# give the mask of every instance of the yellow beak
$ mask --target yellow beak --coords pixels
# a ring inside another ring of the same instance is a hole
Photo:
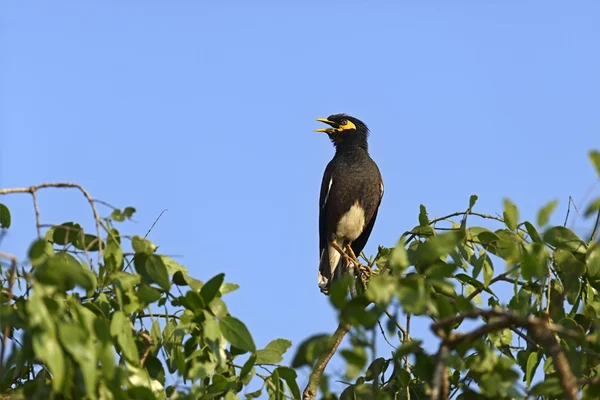
[[[337,127],[337,123],[327,120],[329,119],[323,118],[317,118],[316,120],[327,124],[333,127],[334,128],[324,128],[316,129],[315,132],[324,132],[329,134],[335,132]]]

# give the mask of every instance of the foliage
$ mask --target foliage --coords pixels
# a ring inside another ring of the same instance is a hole
[[[3,269],[0,317],[0,327],[3,333],[3,367],[0,376],[0,393],[10,393],[13,398],[155,399],[217,398],[234,399],[257,377],[264,383],[246,397],[258,397],[264,391],[275,397],[285,393],[299,397],[295,370],[278,364],[292,343],[284,339],[275,339],[263,349],[258,349],[245,324],[228,311],[223,297],[239,287],[226,281],[223,273],[204,282],[191,278],[186,268],[168,256],[157,253],[157,246],[145,237],[120,235],[117,224],[131,218],[136,209],[129,207],[122,211],[115,209],[107,218],[97,221],[107,234],[99,241],[97,236],[85,233],[78,223],[69,222],[53,227],[30,245],[28,262]],[[6,205],[0,205],[2,228],[10,228],[10,214]],[[102,248],[102,257],[96,268],[91,268],[88,260]],[[128,238],[133,252],[128,254],[125,245]]]
[[[290,367],[280,364],[291,343],[284,339],[275,339],[259,350],[245,324],[228,311],[225,295],[238,288],[219,274],[203,282],[191,277],[185,267],[158,251],[158,247],[144,236],[123,236],[118,228],[136,213],[134,208],[113,209],[108,217],[100,218],[89,195],[97,226],[95,235],[86,231],[75,221],[52,227],[30,245],[28,260],[19,263],[14,256],[1,252],[0,323],[2,346],[0,357],[0,392],[19,398],[158,399],[268,397],[274,399],[301,398],[296,370],[312,370],[304,398],[314,398],[317,384],[325,399],[375,398],[380,399],[518,399],[535,398],[554,399],[597,398],[600,387],[600,244],[597,240],[600,215],[600,199],[592,200],[583,214],[593,222],[589,234],[579,234],[563,225],[549,226],[558,204],[555,200],[541,207],[535,222],[522,219],[516,204],[505,198],[502,213],[496,216],[475,212],[477,196],[472,195],[464,211],[431,220],[425,206],[421,206],[417,226],[401,235],[395,247],[380,247],[376,256],[363,261],[374,270],[367,282],[345,278],[334,283],[328,300],[338,313],[340,326],[333,335],[315,334],[298,344]],[[325,371],[332,354],[337,353],[346,367],[343,378]],[[10,209],[0,203],[0,229],[11,228]],[[431,336],[412,337],[410,325],[430,326]],[[44,184],[24,189],[0,189],[0,194],[35,191],[54,185]],[[600,152],[590,152],[590,159],[600,178]],[[340,394],[331,389],[334,379],[348,382]],[[382,357],[376,345],[383,338],[388,356]]]

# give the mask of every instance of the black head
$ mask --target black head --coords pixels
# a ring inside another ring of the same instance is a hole
[[[353,144],[367,150],[367,139],[369,132],[368,128],[361,120],[345,114],[335,114],[325,118],[317,118],[318,121],[328,124],[332,128],[323,128],[314,130],[317,132],[324,132],[328,134],[331,140],[336,147],[347,144]]]

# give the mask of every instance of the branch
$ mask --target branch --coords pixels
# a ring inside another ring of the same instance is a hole
[[[16,188],[0,189],[0,195],[3,195],[17,193],[28,193],[32,195],[34,203],[34,208],[36,216],[36,227],[38,232],[38,236],[41,236],[40,228],[41,228],[39,208],[36,194],[39,189],[48,188],[76,188],[84,195],[91,207],[95,221],[96,231],[99,243],[98,260],[98,264],[100,264],[102,260],[102,251],[101,230],[100,228],[101,224],[100,219],[94,200],[86,190],[81,185],[74,183],[63,183],[44,183],[24,188]]]
[[[524,317],[510,312],[496,309],[488,310],[477,309],[458,316],[446,318],[431,325],[431,330],[442,339],[436,358],[436,365],[433,379],[432,400],[442,399],[447,385],[447,377],[445,363],[449,350],[464,342],[469,343],[493,331],[516,327],[526,328],[534,338],[547,347],[559,376],[559,380],[565,394],[565,400],[577,400],[577,382],[569,366],[567,359],[553,334],[555,333],[576,338],[582,338],[581,334],[577,332],[532,316]],[[443,329],[467,318],[473,319],[479,317],[497,317],[498,319],[487,323],[470,332],[446,335]]]
[[[334,333],[329,339],[328,345],[326,351],[321,354],[316,363],[310,375],[308,383],[303,393],[303,400],[314,400],[316,397],[317,391],[321,376],[325,369],[329,361],[335,353],[344,337],[350,330],[352,324],[342,321]]]

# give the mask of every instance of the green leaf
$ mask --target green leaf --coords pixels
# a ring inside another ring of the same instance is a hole
[[[385,274],[386,275],[377,275],[371,278],[368,286],[366,295],[368,299],[374,302],[379,305],[387,305],[396,291],[397,287],[397,279],[393,276]]]
[[[487,254],[482,257],[483,258],[482,262],[483,270],[484,282],[484,286],[487,287],[489,286],[494,274],[494,270],[493,265]]]
[[[600,211],[600,198],[598,198],[589,204],[584,213],[584,215],[586,218],[596,214]]]
[[[429,222],[426,208],[422,203],[420,206],[419,219],[419,223],[421,227],[425,227],[429,225]]]
[[[137,253],[141,253],[152,254],[156,251],[157,247],[149,240],[136,235],[132,239],[132,246],[135,252]]]
[[[586,265],[581,262],[570,252],[562,250],[556,250],[554,253],[554,257],[556,264],[558,270],[564,272],[575,275],[575,276],[579,277],[584,275],[586,270]]]
[[[218,318],[222,318],[229,314],[227,308],[226,304],[219,297],[215,297],[208,306],[209,310]]]
[[[38,282],[59,288],[62,291],[70,290],[76,285],[88,290],[94,290],[96,286],[96,277],[92,271],[82,266],[77,259],[65,252],[60,252],[48,258],[47,262],[35,269],[34,276]]]
[[[123,262],[124,256],[123,251],[119,243],[114,240],[108,240],[103,252],[104,262],[109,272],[120,270],[123,268]]]
[[[537,384],[531,389],[529,393],[530,395],[545,396],[551,397],[563,395],[563,391],[558,378],[553,376],[548,378],[545,380]]]
[[[600,244],[594,244],[588,251],[586,255],[586,259],[587,273],[590,278],[597,277],[600,270]]]
[[[11,225],[11,215],[9,210],[8,207],[1,203],[0,204],[0,228],[3,228],[8,229]]]
[[[311,366],[313,362],[317,359],[326,348],[329,340],[329,335],[325,334],[317,334],[306,339],[299,345],[291,365],[292,368],[298,368],[304,366]]]
[[[515,204],[509,199],[505,197],[504,202],[504,221],[507,227],[512,231],[516,230],[518,222],[519,216],[518,210]]]
[[[31,262],[32,266],[37,267],[45,263],[49,258],[53,256],[54,252],[51,244],[44,239],[39,239],[31,244],[28,252],[28,256]]]
[[[141,284],[138,289],[137,294],[138,297],[146,306],[155,302],[159,300],[162,295],[160,291],[153,287],[149,286],[145,284]]]
[[[215,297],[219,292],[219,290],[224,280],[224,273],[220,273],[205,283],[200,290],[200,295],[203,299],[206,304],[210,303]]]
[[[365,380],[368,381],[372,381],[376,379],[380,375],[383,370],[387,360],[382,357],[380,357],[376,359],[369,365],[365,374]]]
[[[135,366],[139,366],[139,355],[132,331],[133,327],[130,320],[125,315],[122,311],[117,311],[113,314],[110,326],[110,333],[113,338],[115,338],[126,360]]]
[[[257,358],[256,354],[251,354],[247,361],[245,362],[240,371],[240,376],[239,374],[240,379],[242,379],[250,373],[254,365]]]
[[[239,289],[240,286],[236,284],[226,282],[221,285],[220,291],[222,295],[224,295],[232,292],[238,289]]]
[[[252,399],[259,398],[262,394],[262,389],[260,389],[253,392],[247,393],[245,395],[247,400],[248,399]]]
[[[175,261],[171,258],[165,255],[159,255],[159,256],[167,268],[169,275],[173,275],[177,272],[179,271],[185,275],[189,273],[187,269],[183,266]],[[182,284],[185,285],[186,283]]]
[[[541,208],[538,212],[537,219],[537,223],[539,227],[541,227],[547,225],[550,219],[551,215],[555,210],[558,205],[558,201],[554,200],[549,202]]]
[[[277,364],[283,360],[283,355],[291,345],[291,342],[285,339],[277,339],[272,341],[263,349],[256,351],[256,364]]]
[[[217,321],[210,314],[205,311],[204,313],[206,318],[202,325],[203,329],[204,337],[212,341],[216,341],[220,338],[221,334]]]
[[[202,288],[203,282],[191,277],[185,272],[180,271],[176,271],[173,275],[173,283],[178,286],[188,286],[197,292]]]
[[[300,390],[297,383],[297,374],[295,370],[291,368],[281,366],[276,368],[277,373],[286,383],[292,394],[292,398],[297,399],[301,398],[300,394]]]
[[[478,201],[478,196],[474,194],[470,196],[469,203],[469,209],[472,209],[476,203],[477,199]]]
[[[536,229],[529,221],[525,221],[524,224],[527,231],[532,241],[533,241],[537,243],[543,243],[543,242]]]
[[[427,241],[421,243],[417,249],[417,257],[419,262],[424,263],[429,263],[448,255],[455,247],[458,241],[458,236],[454,231],[430,237]]]
[[[348,274],[344,274],[338,279],[332,281],[329,287],[329,299],[333,306],[337,309],[342,309],[346,305],[349,289],[352,283],[353,277]]]
[[[246,326],[243,322],[236,318],[231,316],[222,317],[219,322],[221,332],[226,340],[232,345],[243,351],[253,352],[256,351],[256,347],[251,335]]]
[[[395,271],[401,272],[407,268],[410,264],[404,241],[401,238],[397,243],[395,247],[391,251],[389,257],[390,268]]]
[[[422,342],[420,340],[412,339],[403,343],[398,349],[395,353],[395,358],[398,359],[404,358],[403,357],[408,354],[415,354],[420,353],[424,350],[420,346]]]
[[[585,253],[587,249],[586,245],[577,235],[567,228],[560,226],[554,226],[546,231],[543,237],[545,242],[557,248],[577,253]]]
[[[593,150],[589,152],[589,156],[590,160],[594,166],[597,174],[598,178],[600,178],[600,152],[596,150]]]
[[[74,247],[80,250],[85,250],[93,252],[99,251],[99,241],[97,236],[89,234],[79,234],[73,242]]]
[[[528,356],[527,360],[526,369],[526,374],[525,378],[526,382],[526,387],[528,390],[530,386],[536,370],[539,364],[540,358],[538,352],[533,352]]]
[[[60,245],[74,244],[78,236],[79,236],[84,232],[81,226],[72,222],[68,222],[54,227],[53,236],[53,243]]]
[[[534,242],[527,245],[523,260],[521,267],[521,273],[524,279],[531,281],[543,278],[547,272],[549,254],[545,246],[536,242]]]
[[[401,303],[404,307],[406,312],[409,312],[418,315],[424,312],[427,306],[429,299],[428,293],[425,287],[424,281],[421,279],[415,279],[411,280],[404,280],[399,283],[398,296]]]
[[[159,256],[153,254],[139,253],[134,254],[134,265],[137,272],[149,283],[155,283],[157,284],[166,291],[169,291],[171,285],[166,267],[162,260]]]
[[[33,350],[36,356],[47,364],[49,369],[52,374],[52,388],[54,393],[61,393],[67,377],[65,354],[56,338],[48,332],[44,332],[33,336],[32,341]]]
[[[132,207],[127,207],[122,211],[119,209],[115,209],[111,214],[110,218],[114,220],[114,221],[121,222],[125,220],[126,219],[131,219],[131,218],[136,211],[136,209]]]
[[[87,393],[90,398],[96,397],[94,396],[97,379],[96,368],[97,368],[96,349],[88,332],[81,326],[70,324],[59,324],[58,329],[59,337],[62,344],[65,349],[78,363],[83,377]]]
[[[512,331],[509,329],[501,329],[503,330],[493,331],[488,334],[490,340],[496,347],[500,348],[503,346],[507,346],[511,345],[512,341]]]
[[[349,379],[353,379],[357,377],[365,366],[367,360],[367,356],[365,348],[361,347],[355,347],[353,350],[345,349],[341,351],[341,355],[347,362],[347,368],[346,377]]]

